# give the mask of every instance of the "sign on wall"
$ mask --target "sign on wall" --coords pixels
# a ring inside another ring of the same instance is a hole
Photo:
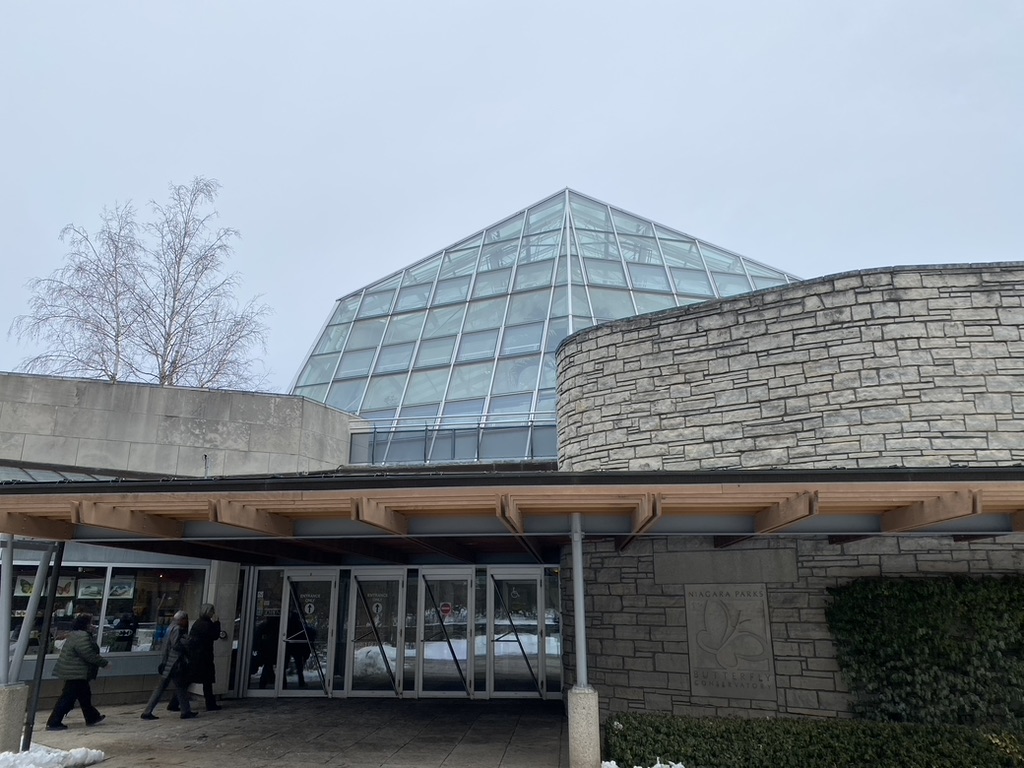
[[[721,698],[740,698],[775,701],[777,694],[766,590],[765,584],[691,585],[685,587],[691,695]]]

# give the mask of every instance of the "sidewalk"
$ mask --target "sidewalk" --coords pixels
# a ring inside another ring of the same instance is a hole
[[[77,708],[65,718],[66,731],[45,731],[46,713],[38,713],[32,743],[67,750],[80,746],[103,751],[108,758],[100,764],[104,768],[137,768],[141,766],[204,768],[243,768],[328,766],[334,768],[566,768],[569,764],[566,720],[562,701],[498,700],[475,702],[465,700],[303,699],[248,699],[224,701],[222,711],[208,713],[198,707],[199,718],[184,720],[160,707],[157,721],[140,720],[141,705],[104,707],[105,722],[87,728]]]

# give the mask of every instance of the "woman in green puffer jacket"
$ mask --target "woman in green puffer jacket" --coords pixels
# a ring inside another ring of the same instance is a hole
[[[46,730],[62,730],[68,728],[62,722],[64,716],[72,710],[77,699],[81,707],[87,725],[95,725],[105,718],[91,703],[90,681],[96,678],[99,668],[107,666],[109,662],[100,655],[99,647],[93,637],[91,629],[92,615],[83,613],[76,615],[72,623],[72,630],[66,638],[54,668],[55,675],[64,681],[64,687],[47,721]]]

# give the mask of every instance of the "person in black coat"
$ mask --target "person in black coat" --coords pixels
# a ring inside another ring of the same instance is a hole
[[[215,678],[214,643],[221,637],[221,626],[214,605],[207,603],[201,606],[199,616],[191,627],[187,646],[189,659],[188,674],[189,683],[202,685],[206,711],[215,711],[223,708],[218,704],[212,688]],[[173,712],[177,709],[177,702],[173,699],[167,707]]]

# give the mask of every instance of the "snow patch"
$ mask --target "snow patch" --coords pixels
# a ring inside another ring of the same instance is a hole
[[[103,761],[106,757],[104,752],[85,748],[75,748],[69,751],[58,750],[41,745],[34,745],[28,751],[20,752],[0,752],[0,768],[77,768],[81,766],[88,766]]]

